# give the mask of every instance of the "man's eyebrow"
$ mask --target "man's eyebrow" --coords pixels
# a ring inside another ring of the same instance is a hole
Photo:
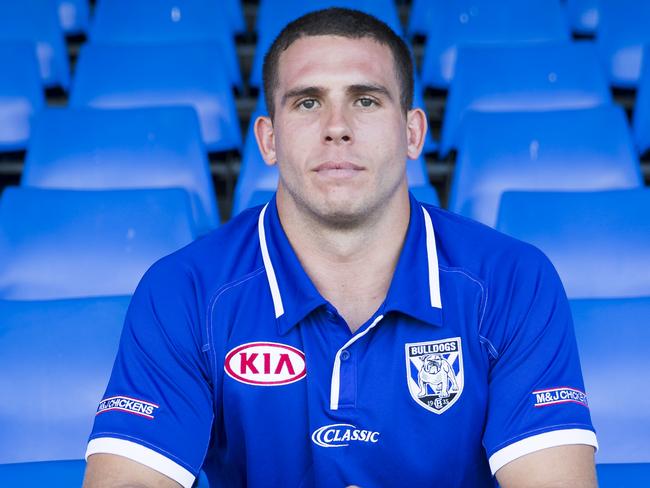
[[[371,85],[361,84],[356,84],[348,87],[347,90],[348,94],[355,96],[366,94],[371,94],[382,95],[392,101],[393,98],[387,88],[381,85],[369,84]]]
[[[297,87],[292,89],[288,91],[282,96],[281,103],[284,106],[288,100],[293,99],[305,97],[309,97],[318,98],[323,96],[326,91],[324,88],[316,86],[307,86],[303,87]]]

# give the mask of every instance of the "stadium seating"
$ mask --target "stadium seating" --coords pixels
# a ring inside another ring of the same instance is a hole
[[[641,74],[639,81],[636,100],[634,108],[633,119],[633,126],[635,139],[638,151],[642,155],[650,149],[650,55],[647,55],[643,64]],[[646,53],[650,54],[646,48]]]
[[[611,85],[621,88],[635,88],[638,82],[641,66],[643,45],[650,42],[650,30],[648,26],[650,22],[650,2],[634,0],[599,0],[599,21],[596,36],[596,44],[603,63],[609,76]]]
[[[414,88],[413,107],[417,107],[420,108],[426,112],[426,107],[424,99],[424,93],[422,85],[419,77],[415,76],[414,83]],[[428,154],[436,152],[438,149],[438,143],[434,140],[430,128],[427,132],[423,149],[423,154]]]
[[[32,0],[0,0],[0,43],[20,41],[32,43],[38,58],[41,77],[44,87],[52,87],[59,86],[67,91],[70,81],[68,57],[65,43],[64,34],[59,23],[59,18],[56,3],[52,1]]]
[[[452,2],[439,2],[435,8],[435,15],[431,15],[426,35],[427,36],[421,75],[423,84],[445,90],[453,78],[457,49],[461,45],[479,45],[484,44],[553,41],[569,41],[570,33],[566,17],[559,0],[501,0],[497,2],[493,0],[457,0]]]
[[[428,28],[433,19],[438,13],[440,6],[444,4],[446,0],[412,0],[408,22],[407,31],[408,37],[422,36],[426,36],[428,32]]]
[[[464,119],[460,144],[450,192],[449,209],[491,226],[495,226],[499,199],[505,190],[598,190],[643,187],[643,180],[623,108],[612,105],[605,105],[590,109],[546,112],[469,112]]]
[[[625,299],[575,300],[571,304],[582,367],[592,420],[598,436],[599,448],[595,459],[599,463],[650,463],[650,390],[647,385],[647,377],[650,370],[650,355],[647,350],[650,343],[650,297]]]
[[[593,35],[597,29],[600,15],[599,10],[599,0],[566,0],[566,7],[569,20],[573,32],[585,35]]]
[[[63,30],[67,34],[79,34],[84,33],[88,30],[89,18],[89,0],[57,0],[57,5],[60,24]]]
[[[150,107],[144,108],[105,110],[86,108],[52,109],[41,112],[35,120],[21,181],[21,185],[46,188],[89,189],[114,189],[182,187],[191,195],[194,220],[198,234],[203,234],[219,225],[219,215],[207,155],[201,139],[200,128],[195,111],[189,107]]]
[[[458,129],[464,115],[469,110],[492,112],[517,111],[542,111],[585,108],[611,103],[611,95],[593,46],[587,43],[541,43],[536,44],[501,46],[463,46],[459,48],[454,79],[450,87],[443,123],[440,152],[443,157],[457,145],[459,138]]]
[[[91,430],[98,404],[108,381],[117,349],[124,319],[130,298],[122,296],[48,301],[0,301],[0,419],[0,463],[13,463],[83,458],[88,437]]]
[[[31,120],[34,113],[38,112],[44,106],[45,102],[39,72],[38,64],[33,46],[28,43],[16,43],[0,42],[0,65],[5,72],[11,72],[10,76],[3,74],[0,78],[0,152],[24,150],[30,135]]]
[[[650,192],[649,188],[598,192],[505,192],[502,197],[497,223],[497,229],[537,246],[551,259],[561,277],[569,298],[617,298],[650,296]]]
[[[596,467],[598,482],[600,488],[636,488],[650,485],[650,463],[623,463],[619,464],[598,464]]]
[[[275,38],[287,23],[309,12],[334,6],[352,8],[370,13],[386,23],[398,33],[402,34],[402,28],[393,0],[312,0],[308,2],[300,0],[260,0],[256,28],[258,37],[249,84],[254,87],[260,87],[262,83],[262,72],[263,58]]]
[[[234,31],[228,20],[228,15],[224,16],[222,2],[211,0],[139,0],[135,3],[131,0],[111,0],[98,2],[89,35],[90,42],[105,45],[125,44],[129,45],[148,44],[209,43],[215,47],[210,54],[210,63],[224,67],[233,86],[242,87],[242,81],[234,41]]]
[[[204,143],[209,151],[223,151],[239,149],[241,145],[241,136],[233,94],[224,73],[214,61],[213,53],[216,48],[213,44],[145,45],[132,45],[108,46],[89,43],[82,47],[80,54],[70,102],[73,107],[88,106],[99,108],[125,108],[151,106],[187,105],[194,107],[199,115]]]
[[[189,198],[185,190],[173,189],[97,191],[53,190],[9,187],[5,190],[0,201],[0,299],[34,300],[88,296],[131,294],[142,275],[154,261],[189,243],[194,237]]]
[[[241,3],[241,0],[225,0],[225,8],[227,11],[227,19],[229,24],[233,30],[235,34],[244,33],[247,28]]]

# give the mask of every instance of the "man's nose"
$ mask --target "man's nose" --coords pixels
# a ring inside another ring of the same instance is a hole
[[[340,107],[330,107],[326,114],[326,118],[324,122],[324,142],[329,143],[338,144],[351,142],[353,133],[349,121],[349,117],[344,108]]]

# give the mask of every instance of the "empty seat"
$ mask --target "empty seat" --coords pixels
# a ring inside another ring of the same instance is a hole
[[[439,7],[445,3],[445,0],[412,0],[409,15],[407,30],[407,34],[411,37],[420,35],[421,36],[427,35],[429,26],[434,16],[438,15]]]
[[[225,0],[225,8],[227,11],[227,17],[229,25],[232,27],[235,33],[242,33],[246,32],[247,28],[242,7],[240,0]]]
[[[626,299],[576,300],[571,303],[577,340],[592,420],[598,436],[599,448],[595,458],[598,463],[650,463],[650,392],[648,388],[647,375],[650,370],[650,356],[647,351],[650,344],[650,297]]]
[[[597,29],[600,15],[599,10],[599,4],[600,0],[566,0],[566,7],[570,25],[573,31],[579,34],[591,35],[595,33]]]
[[[0,463],[11,463],[83,458],[88,436],[92,428],[96,410],[109,378],[118,345],[124,319],[130,298],[123,296],[49,301],[0,301],[0,432]]]
[[[443,156],[456,147],[459,135],[458,128],[465,113],[470,110],[490,112],[519,111],[543,111],[586,108],[611,103],[611,95],[602,68],[599,63],[593,45],[586,43],[538,43],[522,45],[498,46],[461,46],[459,51],[454,80],[451,85],[445,110],[440,151]]]
[[[570,32],[563,8],[559,0],[501,0],[497,2],[493,0],[456,0],[451,2],[434,3],[436,13],[431,15],[426,35],[427,37],[422,67],[422,81],[425,86],[431,86],[441,89],[446,89],[453,78],[457,51],[458,46],[470,44],[509,43],[551,41],[569,41]]]
[[[219,214],[206,151],[201,139],[200,128],[195,111],[189,107],[151,107],[145,108],[106,110],[87,108],[53,109],[43,111],[36,118],[21,180],[21,185],[45,188],[92,189],[162,188],[182,187],[190,194],[197,233],[203,234],[219,225]]]
[[[0,202],[0,299],[18,299],[31,300],[106,295],[130,294],[148,267],[158,259],[189,243],[195,237],[188,194],[182,189],[93,191],[51,190],[21,187],[5,189]]]
[[[612,85],[621,88],[636,88],[639,79],[642,61],[643,45],[650,42],[650,30],[648,26],[650,22],[650,2],[635,0],[598,0],[599,20],[596,36],[596,44]]]
[[[94,14],[92,27],[89,34],[92,43],[112,45],[117,44],[171,44],[187,42],[198,43],[208,42],[213,46],[208,63],[224,68],[232,85],[241,87],[242,81],[235,45],[233,28],[229,23],[228,15],[224,16],[222,3],[214,0],[139,0],[135,3],[131,0],[111,0],[98,3]]]
[[[450,194],[449,209],[491,226],[495,226],[499,199],[505,190],[597,190],[642,187],[643,180],[624,111],[619,106],[605,105],[590,109],[550,112],[469,112],[465,117]]]
[[[63,30],[60,25],[56,2],[37,0],[0,0],[0,43],[20,41],[32,43],[35,52],[38,58],[41,78],[44,86],[49,87],[61,86],[64,90],[68,88],[70,79],[68,57]],[[10,68],[2,65],[3,77],[10,73]]]
[[[204,142],[209,151],[223,151],[240,149],[241,137],[234,98],[225,74],[213,59],[214,45],[205,43],[199,44],[165,45],[132,45],[106,46],[89,43],[82,47],[71,97],[71,105],[76,107],[87,106],[98,108],[122,108],[183,105],[192,106],[198,113]]]
[[[57,5],[60,24],[64,32],[68,34],[79,34],[84,33],[88,30],[89,16],[89,4],[88,0],[57,0]]]
[[[497,229],[537,246],[546,253],[556,267],[570,298],[614,298],[650,296],[650,209],[650,188],[598,192],[505,192],[502,198],[497,223]]]
[[[264,56],[276,37],[288,23],[309,12],[332,7],[345,7],[360,10],[375,16],[387,24],[398,34],[403,33],[396,7],[392,0],[312,0],[308,2],[300,0],[261,0],[258,11],[256,30],[258,34],[258,39],[253,60],[252,69],[249,84],[254,87],[260,87],[262,83],[262,69]]]
[[[633,122],[634,136],[639,153],[643,154],[650,150],[650,56],[646,55],[646,62],[643,63],[641,75],[639,81],[637,94],[633,116]],[[646,54],[648,50],[646,47]]]
[[[0,79],[0,151],[15,151],[24,150],[30,135],[33,115],[43,107],[45,103],[39,72],[38,64],[33,46],[28,43],[14,43],[0,42],[0,65],[4,71]]]

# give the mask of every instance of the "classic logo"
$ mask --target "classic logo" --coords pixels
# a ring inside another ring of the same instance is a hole
[[[113,396],[115,397],[104,398],[99,404],[96,415],[110,411],[122,411],[144,417],[150,419],[154,419],[155,410],[160,406],[153,403],[124,396]]]
[[[584,392],[570,387],[558,387],[549,389],[539,390],[532,392],[535,400],[534,407],[542,407],[550,405],[554,405],[568,403],[576,403],[586,407],[588,407],[587,396]]]
[[[230,351],[225,357],[224,369],[229,376],[240,382],[252,385],[265,386],[275,386],[289,384],[300,380],[306,376],[306,366],[304,353],[294,347],[283,344],[271,342],[252,342],[238,346]]]
[[[434,341],[415,343],[409,343],[405,345],[407,383],[412,398],[422,407],[437,414],[441,414],[452,406],[458,399],[462,392],[464,383],[461,338],[457,337]]]
[[[321,447],[331,448],[336,447],[346,447],[351,442],[378,443],[380,432],[358,429],[354,425],[341,423],[342,424],[332,424],[323,426],[314,431],[311,437],[313,442],[317,445]]]

